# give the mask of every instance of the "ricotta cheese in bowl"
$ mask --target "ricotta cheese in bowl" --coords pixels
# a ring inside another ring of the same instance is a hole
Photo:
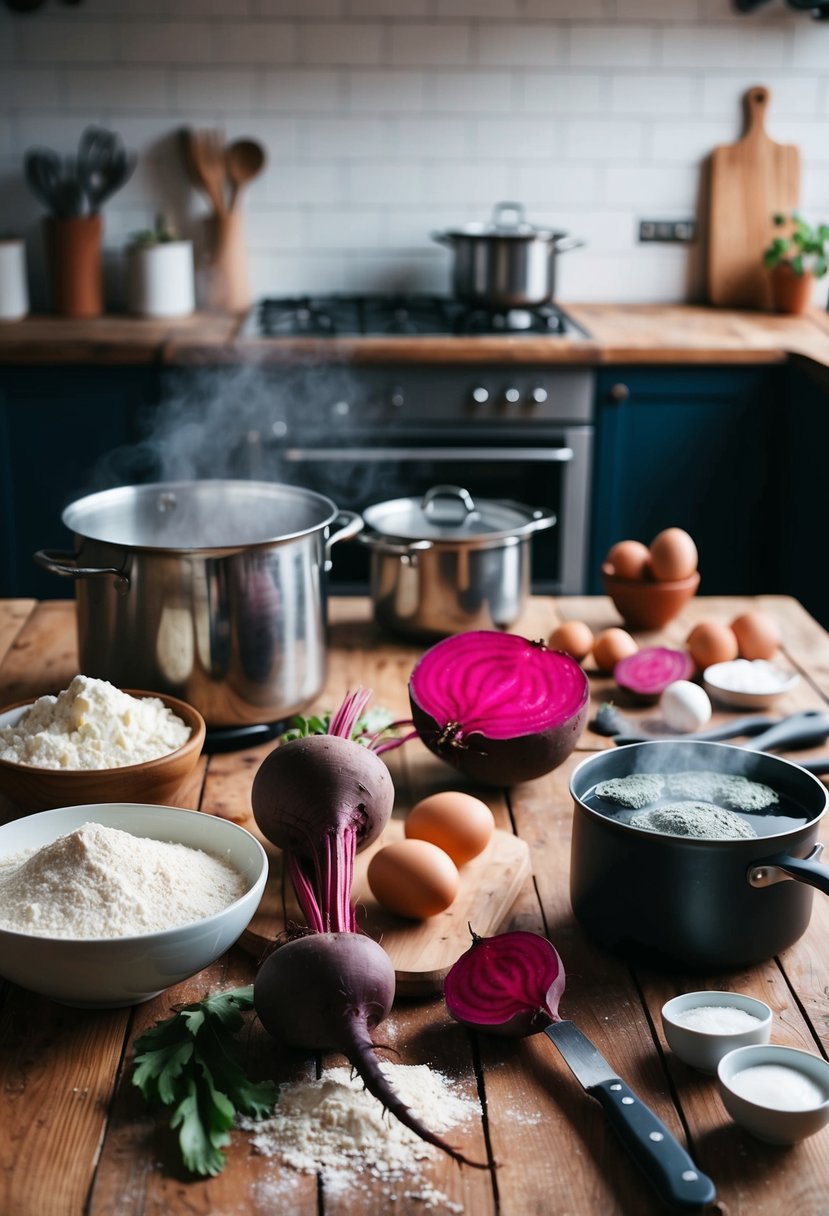
[[[44,695],[23,712],[16,722],[0,727],[0,760],[47,769],[79,770],[110,769],[154,759],[179,749],[190,737],[192,729],[157,697],[136,698],[103,680],[77,674],[66,689],[56,696]]]

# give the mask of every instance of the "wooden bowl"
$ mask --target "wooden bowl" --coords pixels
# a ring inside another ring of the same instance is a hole
[[[153,697],[158,699],[190,727],[191,733],[187,742],[175,750],[154,759],[116,768],[79,770],[42,768],[0,759],[0,793],[24,812],[42,811],[67,806],[121,802],[163,805],[172,802],[194,769],[201,753],[206,731],[204,719],[194,707],[172,696],[148,691],[123,690],[136,698]],[[10,706],[0,712],[0,727],[14,724],[34,702],[28,701]]]
[[[686,603],[696,594],[700,581],[699,571],[684,579],[673,581],[644,581],[623,579],[613,573],[611,568],[606,564],[601,567],[604,587],[627,626],[632,630],[651,631],[659,630],[675,618]]]

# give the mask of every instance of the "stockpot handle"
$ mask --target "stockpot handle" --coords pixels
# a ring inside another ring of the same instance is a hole
[[[786,853],[777,854],[765,859],[760,863],[752,865],[748,873],[748,882],[754,887],[766,887],[788,879],[794,879],[805,883],[829,895],[829,868],[819,861],[824,846],[820,843],[816,843],[806,858],[799,858]]]
[[[577,237],[563,236],[565,237],[556,238],[553,243],[553,248],[556,253],[561,253],[585,246],[586,240]]]
[[[129,577],[118,569],[110,567],[103,568],[79,566],[77,562],[77,555],[70,551],[47,549],[40,549],[33,554],[34,562],[49,572],[74,579],[89,578],[113,577],[116,591],[120,594],[124,594],[130,589]]]
[[[364,525],[362,517],[357,512],[339,511],[332,522],[335,529],[327,538],[325,544],[325,555],[324,568],[327,573],[332,567],[330,552],[332,547],[336,542],[350,538],[360,532]]]
[[[424,539],[396,543],[382,538],[370,532],[363,532],[357,537],[358,541],[379,554],[402,557],[406,557],[430,550],[434,547],[432,541]]]

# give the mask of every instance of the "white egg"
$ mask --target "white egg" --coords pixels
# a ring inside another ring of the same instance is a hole
[[[686,680],[678,680],[668,685],[661,694],[659,705],[664,721],[671,730],[684,733],[698,730],[705,726],[711,718],[712,706],[709,698],[703,687]]]

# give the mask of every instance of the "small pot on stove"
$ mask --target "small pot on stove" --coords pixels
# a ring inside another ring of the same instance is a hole
[[[402,498],[377,504],[363,511],[364,530],[355,538],[371,550],[371,592],[376,622],[393,632],[420,637],[437,638],[472,629],[507,628],[518,619],[528,598],[531,581],[531,534],[556,525],[554,512],[506,500],[473,499],[465,488],[449,485],[432,486],[422,498]]]
[[[524,205],[514,202],[500,202],[494,208],[492,218],[488,223],[474,223],[432,234],[433,239],[448,246],[454,253],[452,283],[455,296],[469,305],[499,311],[536,308],[553,300],[555,293],[555,260],[557,254],[582,246],[584,241],[562,232],[536,227],[526,221]]]

